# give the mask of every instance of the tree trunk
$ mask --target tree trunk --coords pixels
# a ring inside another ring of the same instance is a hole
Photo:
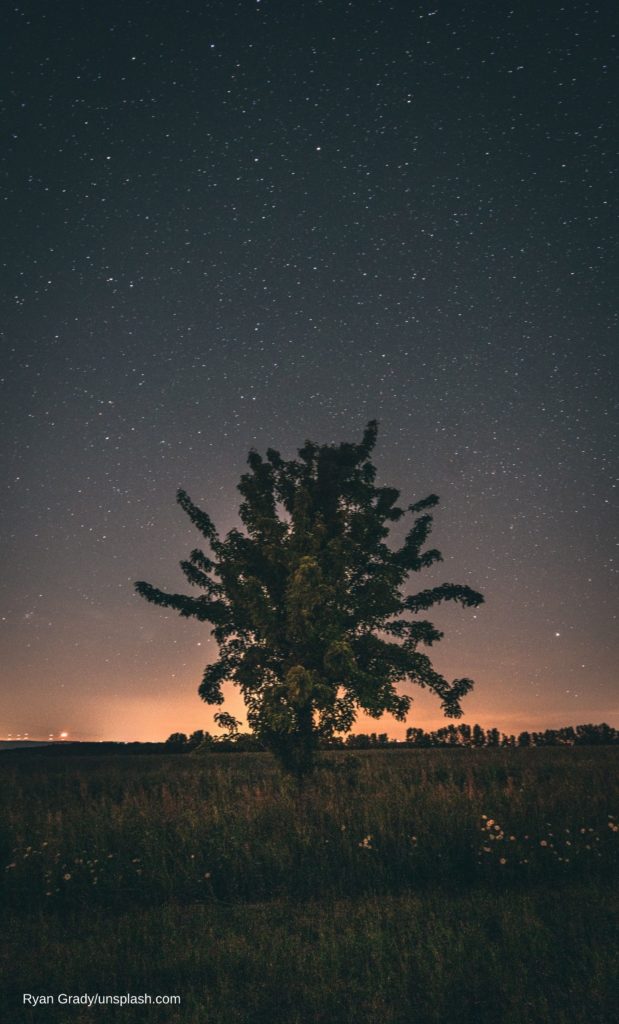
[[[297,712],[297,727],[294,732],[273,734],[270,744],[271,748],[284,770],[295,776],[300,780],[313,771],[314,753],[317,746],[317,739],[313,724],[313,711],[311,701],[300,707]]]

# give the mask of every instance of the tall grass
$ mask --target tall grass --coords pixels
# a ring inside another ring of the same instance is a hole
[[[32,752],[1,758],[0,881],[5,908],[0,970],[7,979],[1,1021],[94,1024],[104,1020],[166,1024],[400,1024],[609,1024],[616,1009],[614,986],[618,935],[613,889],[619,843],[618,749],[550,749],[542,750],[395,750],[328,754],[302,789],[280,775],[267,754],[54,758]],[[181,994],[181,1008],[30,1008],[22,1004],[22,992],[123,993]]]
[[[598,876],[615,870],[619,848],[617,751],[553,750],[539,751],[397,751],[326,755],[316,774],[302,789],[280,775],[267,755],[247,754],[195,757],[73,759],[58,763],[43,757],[15,758],[3,768],[13,800],[3,808],[1,842],[3,892],[8,904],[33,907],[45,904],[147,902],[154,900],[247,902],[283,899],[296,901],[395,892],[436,884],[459,887],[479,881],[516,884]]]
[[[616,951],[619,940],[616,903],[587,883],[559,893],[489,891],[477,888],[454,894],[436,890],[419,894],[288,904],[277,902],[230,907],[165,905],[110,914],[99,911],[63,916],[36,914],[4,921],[13,936],[13,955],[6,968],[6,1024],[98,1024],[118,1021],[126,1024],[377,1024],[586,1024],[609,1024],[616,1019]],[[93,1011],[44,1007],[34,1011],[22,1006],[22,992],[180,994],[181,1007],[98,1008]]]

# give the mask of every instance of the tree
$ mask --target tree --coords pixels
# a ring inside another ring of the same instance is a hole
[[[483,728],[479,724],[475,723],[472,732],[472,745],[477,748],[483,747],[486,743],[486,734]]]
[[[460,745],[467,747],[471,747],[472,739],[471,727],[467,724],[461,724],[458,728],[459,735],[460,737],[459,741]]]
[[[461,717],[461,699],[474,685],[468,677],[449,682],[435,670],[421,646],[430,647],[444,635],[429,621],[413,617],[444,600],[477,607],[484,597],[467,586],[447,583],[408,596],[402,592],[409,575],[443,559],[435,548],[421,552],[433,526],[429,510],[440,501],[434,494],[407,507],[414,519],[401,547],[392,550],[386,543],[391,525],[407,514],[398,504],[399,490],[375,485],[376,469],[369,459],[377,439],[377,423],[371,421],[358,444],[320,445],[307,441],[295,459],[286,462],[276,450],[268,449],[265,460],[253,449],[238,486],[242,499],[239,512],[245,530],[233,529],[221,540],[208,514],[196,506],[184,490],[178,491],[177,501],[209,544],[209,555],[197,548],[180,566],[189,583],[204,591],[199,597],[167,593],[143,581],[135,584],[137,592],[150,602],[209,623],[219,647],[219,659],[207,666],[198,693],[207,704],[223,704],[222,684],[228,680],[239,685],[244,698],[250,728],[287,769],[301,775],[310,769],[319,738],[350,730],[360,709],[376,719],[385,711],[404,721],[412,699],[396,691],[396,684],[405,680],[435,692],[447,717]]]
[[[412,746],[417,747],[429,747],[432,741],[430,735],[421,728],[415,727],[409,727],[406,732],[406,742]]]
[[[176,750],[183,750],[187,748],[188,738],[186,734],[176,732],[178,733],[172,733],[165,742],[167,746],[174,748]]]
[[[187,750],[190,751],[195,749],[199,746],[203,744],[207,735],[203,730],[196,730],[188,737],[187,744]]]

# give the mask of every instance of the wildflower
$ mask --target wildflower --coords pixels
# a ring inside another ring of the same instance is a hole
[[[487,820],[487,815],[483,814],[482,813],[481,817],[483,820]]]
[[[5,870],[10,870],[16,868],[16,864],[14,861],[6,866]]]
[[[490,853],[492,848],[484,846],[482,849],[483,849],[483,852],[488,853]]]
[[[68,872],[63,875],[63,880],[65,881],[69,881],[71,878],[72,877],[70,873],[69,874]]]
[[[211,875],[211,873],[209,872],[205,872],[203,877],[206,879],[210,879]]]
[[[516,839],[515,835],[510,835],[509,838],[510,841],[515,841]]]
[[[542,840],[541,839],[540,844],[543,847],[547,847],[548,845],[547,841],[546,840]]]
[[[499,862],[501,865],[505,865],[507,863],[507,859],[503,857],[501,857]]]
[[[361,840],[358,844],[359,848],[372,849],[371,843],[373,836],[369,834]]]

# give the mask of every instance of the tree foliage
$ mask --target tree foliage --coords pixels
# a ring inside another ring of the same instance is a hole
[[[461,716],[461,700],[474,684],[467,677],[448,682],[433,666],[426,651],[444,635],[419,614],[446,600],[476,607],[484,597],[467,586],[447,583],[410,595],[403,593],[409,575],[442,560],[438,549],[423,550],[433,525],[430,511],[440,501],[435,494],[402,509],[398,489],[375,485],[376,469],[369,459],[376,443],[377,423],[371,421],[358,444],[319,445],[308,441],[289,462],[271,448],[264,458],[252,450],[238,488],[242,498],[239,511],[244,530],[233,529],[221,540],[208,514],[196,506],[184,490],[178,492],[177,501],[208,543],[208,553],[196,548],[180,566],[189,583],[202,592],[197,596],[167,593],[143,581],[135,584],[139,594],[153,603],[210,623],[220,656],[206,667],[198,693],[207,704],[222,705],[224,682],[234,681],[242,690],[251,729],[288,769],[302,774],[310,768],[318,739],[350,730],[359,709],[377,719],[386,711],[404,721],[412,699],[396,690],[397,683],[413,683],[435,692],[447,717]],[[393,549],[386,542],[391,527],[409,512],[414,518],[401,546]]]

